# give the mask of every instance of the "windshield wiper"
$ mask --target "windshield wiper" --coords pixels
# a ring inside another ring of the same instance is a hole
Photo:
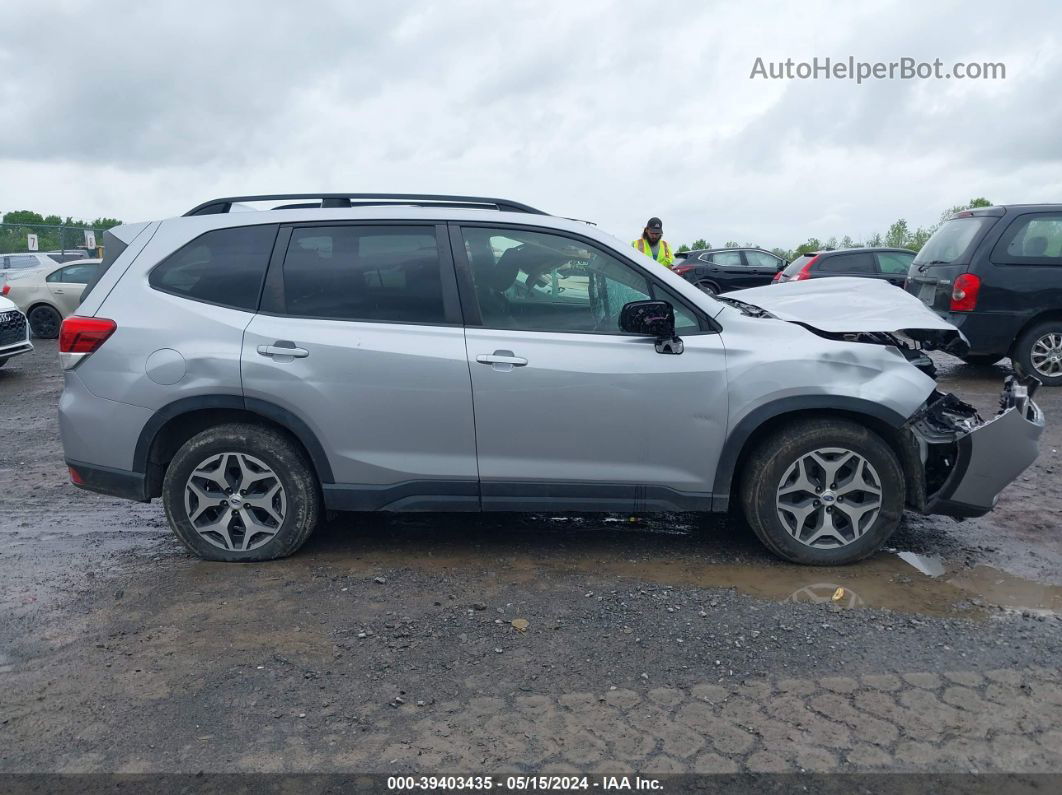
[[[765,310],[757,306],[734,299],[719,295],[711,296],[716,300],[735,307],[741,311],[745,315],[756,317],[760,317],[773,318],[774,316]]]
[[[926,268],[933,265],[942,264],[952,264],[951,261],[942,260],[936,259],[938,260],[931,260],[927,262],[923,263],[918,266],[918,270],[920,273],[925,271]]]

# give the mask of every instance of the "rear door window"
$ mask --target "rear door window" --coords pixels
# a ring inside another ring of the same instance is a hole
[[[879,272],[873,254],[866,252],[843,254],[823,259],[815,266],[814,270],[821,273],[852,274],[873,274]]]
[[[1062,213],[1031,214],[1018,218],[1003,235],[993,251],[992,261],[1007,264],[1062,265]]]
[[[740,252],[718,252],[716,253],[702,255],[702,259],[723,267],[742,267],[743,264]]]
[[[50,282],[56,282],[80,284],[87,284],[96,276],[99,269],[99,263],[84,263],[64,267],[48,275],[45,279]]]
[[[191,299],[233,308],[252,311],[257,309],[263,281],[278,229],[277,225],[259,226],[258,225],[215,230],[199,236],[165,259],[150,272],[149,283],[154,289]]]
[[[442,265],[434,226],[333,226],[294,228],[283,264],[283,305],[286,314],[313,318],[429,324],[446,323],[442,281]]]
[[[876,255],[881,272],[895,274],[907,274],[911,263],[914,257],[914,253],[892,252],[880,252]]]

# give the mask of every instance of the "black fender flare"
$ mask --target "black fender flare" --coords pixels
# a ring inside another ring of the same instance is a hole
[[[148,471],[148,457],[154,441],[162,427],[171,420],[184,414],[207,409],[232,409],[250,412],[276,423],[294,435],[307,451],[322,483],[334,483],[333,472],[323,446],[305,421],[290,411],[268,401],[236,395],[217,394],[193,396],[177,400],[164,406],[156,411],[141,430],[134,452],[133,471],[142,474]]]
[[[730,494],[738,463],[751,437],[766,423],[784,415],[810,411],[839,412],[857,418],[861,415],[869,417],[894,429],[899,429],[905,424],[908,418],[893,410],[869,400],[844,396],[824,395],[806,395],[782,398],[763,405],[753,410],[739,421],[728,434],[718,461],[712,493],[717,511],[728,509]]]

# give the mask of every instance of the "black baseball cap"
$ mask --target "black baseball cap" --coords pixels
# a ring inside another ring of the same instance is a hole
[[[655,217],[651,217],[646,224],[646,228],[657,228],[662,229],[662,223],[660,218]]]

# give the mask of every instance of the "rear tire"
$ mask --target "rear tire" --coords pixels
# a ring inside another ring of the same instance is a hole
[[[287,557],[302,546],[316,527],[321,510],[320,489],[312,466],[306,455],[285,433],[252,424],[234,423],[213,427],[191,438],[175,454],[166,471],[162,488],[162,502],[172,530],[189,549],[202,559],[232,562],[257,562]]]
[[[1062,328],[1062,318],[1037,324],[1026,331],[1017,340],[1011,357],[1015,368],[1021,375],[1030,375],[1040,380],[1044,385],[1053,387],[1062,386],[1062,357]]]
[[[32,309],[28,316],[28,322],[35,337],[47,339],[58,338],[62,322],[62,315],[51,306],[41,305]]]
[[[845,565],[865,558],[879,550],[899,525],[905,501],[905,479],[896,456],[885,441],[865,427],[847,420],[821,418],[794,421],[758,444],[748,457],[741,477],[741,499],[746,519],[761,542],[774,554],[791,562],[812,565]]]

